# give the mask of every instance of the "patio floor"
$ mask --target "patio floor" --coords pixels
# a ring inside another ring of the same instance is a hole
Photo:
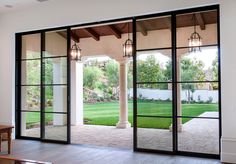
[[[217,154],[219,153],[219,137],[218,130],[219,128],[217,119],[205,119],[195,118],[183,124],[183,132],[178,132],[178,150],[183,151],[198,152],[202,153]],[[81,144],[101,146],[108,147],[117,147],[121,148],[132,149],[133,145],[133,128],[122,129],[118,129],[113,126],[84,125],[80,126],[72,126],[71,130],[72,134],[72,144]],[[139,148],[145,148],[163,150],[172,150],[172,133],[168,130],[162,129],[158,129],[138,128],[137,132],[138,138],[137,143]],[[57,127],[53,126],[46,129],[48,138],[56,138],[60,139],[65,138],[66,134],[65,127]],[[215,112],[206,112],[199,116],[202,117],[217,117],[219,113]],[[39,130],[33,129],[27,131],[27,135],[33,136],[38,134]]]

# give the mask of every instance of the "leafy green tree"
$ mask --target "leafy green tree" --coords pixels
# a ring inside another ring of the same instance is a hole
[[[205,78],[205,74],[203,70],[204,68],[204,63],[202,61],[194,59],[183,58],[181,61],[181,81],[203,81]],[[192,94],[195,90],[196,84],[190,83],[183,83],[182,86],[183,89],[187,90],[188,96],[188,103],[190,103],[191,99],[190,91]]]
[[[99,68],[95,66],[87,66],[89,67],[84,67],[83,76],[83,83],[84,87],[91,89],[93,89],[98,88],[101,84],[100,78],[101,79],[103,75],[103,74],[102,70]]]
[[[191,93],[193,93],[194,92],[196,88],[196,84],[190,83],[189,84],[188,81],[203,81],[205,78],[204,68],[204,64],[202,61],[195,59],[197,58],[192,59],[186,58],[182,58],[181,63],[181,76],[180,81],[183,81],[188,83],[183,83],[182,84],[182,89],[188,90],[187,91],[188,103],[190,103],[191,99]],[[168,61],[166,65],[166,69],[164,70],[165,74],[165,77],[169,80],[171,79],[172,69],[171,65],[171,61]],[[199,83],[198,85],[200,85]]]
[[[117,88],[119,85],[119,70],[118,63],[114,62],[116,61],[110,60],[106,63],[105,67],[104,72],[105,70],[105,76],[106,76],[108,80],[108,84],[112,87],[113,87]]]
[[[170,59],[168,62],[167,60],[166,67],[163,71],[164,75],[165,82],[166,81],[171,81],[172,79],[172,64]]]
[[[212,67],[213,79],[214,81],[218,81],[218,55],[216,55],[216,56],[212,63]],[[212,83],[213,89],[217,90],[218,88],[218,84],[217,83],[213,83],[213,85]]]
[[[150,55],[148,56],[147,57],[145,61],[143,61],[141,60],[137,62],[137,80],[140,82],[158,82],[163,81],[165,80],[164,75],[163,69],[161,67],[159,63],[156,59],[154,55]],[[162,85],[155,84],[153,85],[144,84],[143,87],[152,88],[160,87],[160,88],[164,86]]]

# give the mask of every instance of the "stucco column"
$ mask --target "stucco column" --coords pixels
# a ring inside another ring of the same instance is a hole
[[[119,89],[120,87],[119,100],[120,107],[119,116],[119,121],[116,125],[117,128],[124,128],[131,127],[131,125],[128,120],[128,100],[127,83],[127,61],[125,60],[121,61],[119,61],[120,66],[119,67]]]
[[[66,112],[67,106],[67,87],[65,86],[53,86],[53,112]],[[62,64],[60,59],[53,59],[53,84],[62,84],[64,80],[65,82],[66,80],[64,79],[63,70],[64,66]],[[67,121],[66,120],[66,115],[64,114],[53,114],[53,125],[66,125]]]
[[[177,86],[177,114],[178,116],[182,116],[182,106],[181,97],[182,87],[180,83],[178,83]],[[177,74],[177,81],[181,81],[181,58],[179,57],[177,57],[177,62],[176,60],[177,68],[176,72]],[[177,130],[178,132],[182,132],[183,130],[182,122],[182,118],[177,118]],[[171,132],[172,130],[172,125],[173,127],[172,123],[170,127],[169,128]]]
[[[81,62],[71,61],[71,125],[83,125],[83,63]]]

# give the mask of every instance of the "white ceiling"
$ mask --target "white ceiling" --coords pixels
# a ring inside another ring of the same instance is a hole
[[[19,10],[19,9],[28,7],[33,6],[39,4],[47,3],[50,1],[46,1],[41,3],[36,0],[0,0],[0,13],[10,12],[15,10]],[[9,6],[11,7],[8,7]]]

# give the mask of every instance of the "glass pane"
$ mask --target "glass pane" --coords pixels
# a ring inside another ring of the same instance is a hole
[[[189,41],[190,37],[194,31],[194,25],[196,28],[196,32],[200,35],[201,39],[201,45],[206,45],[217,44],[217,12],[216,10],[212,10],[210,11],[206,11],[194,13],[188,13],[179,15],[178,14],[176,18],[177,34],[177,47],[188,47],[189,45]]]
[[[24,85],[39,85],[40,83],[40,60],[29,60],[25,61],[22,61],[21,64],[21,84]]]
[[[182,125],[182,131],[178,131],[178,150],[180,151],[195,152],[200,153],[215,154],[219,154],[219,120],[217,119],[207,119],[193,118],[187,122]]]
[[[219,106],[218,103],[219,98],[218,95],[218,83],[181,83],[183,84],[178,84],[177,91],[177,92],[181,91],[181,101],[180,103],[180,99],[177,99],[178,112],[178,116],[182,116],[201,117],[218,117]]]
[[[137,88],[137,113],[138,115],[153,116],[172,116],[172,96],[171,83],[167,83],[163,84],[146,84],[138,85]]]
[[[22,59],[31,59],[40,58],[41,52],[40,53],[41,48],[40,43],[41,43],[40,32],[39,34],[35,34],[27,35],[22,36]]]
[[[171,81],[172,79],[172,70],[171,55],[171,51],[169,48],[168,50],[148,51],[146,51],[138,52],[137,57],[137,81],[140,82],[162,82]]]
[[[172,118],[158,118],[142,117],[138,117],[137,120],[137,144],[138,148],[150,149],[159,150],[165,150],[172,151],[172,131],[169,129],[172,129],[171,124],[172,126]]]
[[[67,114],[61,114],[45,113],[45,135],[44,139],[58,140],[61,141],[67,141]]]
[[[60,31],[46,32],[45,35],[45,50],[44,57],[48,57],[63,56],[67,56],[67,34],[66,30],[62,30]]]
[[[62,57],[58,58],[48,58],[43,60],[44,64],[44,70],[45,70],[44,74],[45,84],[66,84],[67,82],[67,58],[65,57]]]
[[[45,89],[45,111],[48,112],[67,112],[67,86],[46,86]]]
[[[206,47],[201,49],[201,51],[189,53],[187,49],[179,49],[177,52],[177,75],[178,81],[184,81],[182,82],[191,81],[218,81],[218,52],[217,47]]]
[[[137,26],[137,50],[145,49],[162,48],[167,47],[171,47],[171,17],[169,16],[164,16],[162,17],[145,19],[141,20],[137,20],[136,26]]]
[[[40,112],[21,112],[21,135],[23,136],[39,138],[40,136]]]
[[[21,110],[38,111],[40,111],[40,87],[38,86],[22,86],[21,89]]]

